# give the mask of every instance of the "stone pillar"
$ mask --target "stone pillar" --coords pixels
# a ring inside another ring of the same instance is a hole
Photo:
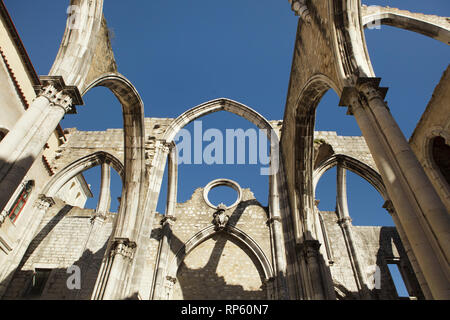
[[[318,300],[326,300],[326,291],[324,288],[324,281],[321,270],[319,258],[320,254],[319,249],[321,244],[316,240],[305,240],[299,245],[298,249],[301,256],[303,256],[305,262],[307,267],[310,281],[310,286],[309,286],[311,290],[309,299]]]
[[[85,241],[84,245],[80,251],[79,255],[78,266],[81,271],[82,278],[84,282],[90,280],[85,276],[90,274],[90,270],[95,270],[96,265],[92,265],[94,259],[94,255],[97,251],[101,249],[101,244],[99,244],[99,240],[102,235],[101,231],[107,219],[105,215],[100,215],[98,214],[93,216],[90,220],[90,229]],[[74,300],[79,300],[81,294],[86,294],[83,292],[84,286],[82,282],[80,290],[73,290],[72,296]]]
[[[37,96],[32,103],[30,107],[21,117],[12,129],[0,143],[0,209],[3,209],[11,196],[13,191],[16,190],[28,171],[43,149],[50,136],[66,113],[72,110],[75,105],[82,104],[82,100],[77,88],[72,86],[66,86],[61,77],[42,77],[41,81],[43,84]]]
[[[111,198],[110,186],[111,180],[111,170],[108,164],[104,162],[101,166],[101,181],[99,198],[96,210],[97,214],[104,215],[109,212],[110,208]]]
[[[165,283],[167,284],[165,280],[167,272],[169,253],[170,255],[170,244],[172,233],[172,225],[176,222],[175,213],[175,208],[177,200],[177,150],[174,143],[166,147],[170,149],[168,160],[168,185],[165,217],[161,220],[162,230],[162,234],[160,242],[158,258],[156,266],[156,274],[153,295],[153,299],[158,300],[165,299],[169,296],[165,293]]]
[[[19,239],[14,251],[12,253],[13,256],[0,266],[0,298],[3,296],[12,278],[13,273],[17,268],[22,260],[26,251],[34,236],[35,236],[43,217],[47,212],[49,208],[55,204],[53,198],[43,195],[39,195],[38,199],[33,204],[33,219],[27,224],[27,231],[22,238]]]
[[[161,300],[166,298],[165,291],[165,277],[167,270],[168,259],[170,248],[170,241],[172,234],[172,226],[176,219],[175,217],[171,216],[166,216],[161,220],[162,228],[162,236],[160,241],[159,252],[158,258],[156,266],[156,274],[153,295],[152,300]]]
[[[411,195],[410,199],[415,202],[418,209],[418,215],[424,223],[428,225],[431,230],[428,234],[438,242],[439,250],[444,257],[447,264],[450,259],[450,217],[445,207],[433,186],[429,180],[406,139],[388,109],[378,87],[381,78],[359,78],[357,85],[358,91],[362,94],[366,101],[370,112],[373,116],[379,128],[380,137],[387,143],[390,152],[397,163],[400,170],[399,175],[401,175],[407,184],[408,190]],[[447,292],[447,297],[450,297],[450,292]]]
[[[337,196],[336,207],[339,218],[338,222],[343,232],[345,242],[349,252],[350,259],[355,275],[356,284],[359,290],[359,294],[362,299],[371,299],[371,296],[368,290],[367,281],[365,273],[366,269],[357,248],[355,241],[351,222],[352,220],[349,214],[348,208],[346,186],[346,171],[341,162],[343,160],[338,158],[337,171]]]
[[[275,174],[269,176],[269,187],[270,211],[271,217],[268,221],[268,225],[271,230],[271,234],[273,239],[275,259],[276,280],[277,298],[280,299],[285,300],[289,298],[286,281],[287,269],[286,253],[284,246],[281,214],[280,211],[280,202],[278,186],[278,179],[280,179],[279,171]]]
[[[342,93],[340,105],[345,105],[349,106],[349,113],[354,115],[357,122],[361,130],[382,177],[388,193],[393,202],[404,231],[418,262],[430,289],[435,299],[450,299],[450,284],[448,280],[448,266],[442,260],[442,256],[437,248],[437,243],[431,243],[426,231],[420,219],[423,214],[410,186],[404,183],[404,175],[397,160],[395,154],[391,151],[397,149],[391,145],[395,140],[387,141],[381,130],[377,121],[373,117],[369,108],[366,97],[360,94],[356,88],[352,87],[346,87]],[[388,112],[383,102],[386,113]],[[403,152],[409,153],[407,149]]]
[[[109,250],[109,254],[106,260],[102,265],[99,277],[96,284],[96,289],[94,290],[93,299],[114,300],[123,299],[126,294],[126,289],[127,281],[129,276],[128,272],[130,268],[136,248],[136,243],[125,238],[117,238],[112,241]]]
[[[399,235],[402,240],[402,244],[408,257],[422,292],[426,299],[434,299],[427,284],[422,271],[412,250],[408,239],[404,231],[391,200],[387,200],[383,206],[384,210],[385,208],[391,216],[394,222],[397,231]]]

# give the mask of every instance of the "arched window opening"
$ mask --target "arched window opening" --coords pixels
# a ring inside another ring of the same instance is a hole
[[[315,199],[319,200],[318,207],[320,211],[330,211],[334,212],[336,209],[336,167],[333,167],[323,174],[323,175],[319,181],[316,188]]]
[[[393,282],[399,298],[409,298],[410,296],[407,289],[403,276],[397,263],[388,263],[387,265],[388,267],[392,282]]]
[[[93,197],[87,199],[85,206],[86,209],[92,209],[96,210],[98,206],[100,200],[101,178],[101,166],[97,166],[82,172],[91,190]],[[117,212],[119,207],[119,199],[122,193],[122,181],[119,174],[111,168],[110,171],[110,184],[109,188],[110,196],[110,201],[109,212]]]
[[[384,208],[383,210],[384,199],[375,188],[362,177],[348,170],[347,171],[347,195],[349,211],[352,220],[352,224],[356,226],[395,226],[391,216]]]
[[[439,136],[432,139],[432,157],[437,167],[447,183],[448,186],[450,186],[450,145],[446,144],[445,139]]]
[[[30,179],[22,189],[8,213],[10,220],[14,223],[17,219],[25,206],[33,189],[34,185],[34,181]]]
[[[200,117],[183,127],[173,141],[177,144],[178,160],[178,177],[179,185],[177,197],[177,202],[182,203],[188,201],[196,189],[206,186],[210,181],[221,178],[231,179],[237,182],[244,188],[250,188],[259,202],[264,206],[268,206],[269,186],[269,179],[267,175],[261,175],[261,168],[269,168],[270,143],[265,133],[247,119],[230,112],[220,111]],[[167,161],[157,207],[158,212],[162,213],[166,203],[167,182]],[[231,194],[216,194],[217,203],[232,201],[233,195],[231,190]],[[212,191],[213,198],[216,190]]]

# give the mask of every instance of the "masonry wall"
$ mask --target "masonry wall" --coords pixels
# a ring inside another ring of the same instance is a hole
[[[267,299],[267,293],[262,286],[264,277],[261,267],[247,247],[222,231],[217,233],[210,238],[202,242],[185,257],[178,270],[176,283],[173,290],[172,299]],[[225,211],[230,218],[228,223],[244,232],[256,242],[262,250],[269,261],[272,261],[272,254],[269,228],[266,223],[268,218],[267,208],[261,206],[249,189],[244,189],[241,203],[236,207]],[[176,210],[177,219],[173,227],[173,235],[169,262],[175,263],[174,258],[179,249],[198,232],[212,225],[214,210],[205,203],[203,196],[203,188],[199,188],[194,193],[191,199],[182,204],[178,204]]]
[[[414,273],[395,227],[371,226],[352,226],[356,246],[363,265],[363,269],[368,280],[368,288],[373,299],[392,300],[399,299],[391,274],[388,268],[388,264],[393,263],[398,265],[404,281],[411,296],[420,299],[424,299]],[[320,212],[321,216],[323,220],[328,240],[327,244],[330,248],[331,254],[330,270],[338,299],[360,299],[357,287],[355,275],[350,258],[350,251],[346,244],[342,229],[338,223],[338,215],[334,212]],[[377,266],[380,271],[380,276],[379,289],[375,285],[375,271]]]
[[[97,277],[100,265],[105,252],[107,242],[112,230],[112,216],[95,232],[92,232],[92,223],[91,218],[95,211],[69,206],[60,200],[56,199],[56,204],[48,210],[26,252],[8,287],[3,299],[24,299],[30,285],[34,269],[52,269],[40,299],[90,299]],[[74,265],[80,267],[81,283],[81,290],[68,290],[67,281],[74,272],[68,272],[68,268]],[[86,247],[88,240],[91,240],[90,246]],[[91,237],[95,237],[95,241],[92,241]]]
[[[420,162],[430,180],[447,209],[450,211],[450,185],[444,176],[441,170],[447,170],[444,168],[440,169],[433,158],[432,153],[432,139],[436,137],[440,137],[444,139],[448,150],[450,142],[450,65],[444,73],[439,83],[435,89],[427,107],[410,139],[410,146]],[[447,158],[447,163],[449,155],[443,152],[442,156]]]

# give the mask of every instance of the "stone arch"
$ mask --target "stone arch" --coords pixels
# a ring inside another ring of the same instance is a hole
[[[445,18],[432,15],[427,15],[419,13],[415,13],[405,10],[401,10],[394,8],[375,6],[368,6],[362,5],[362,23],[364,27],[372,26],[382,24],[391,26],[422,34],[442,42],[446,44],[450,44],[450,24]]]
[[[338,85],[330,78],[322,74],[316,74],[307,81],[305,86],[300,92],[297,99],[296,108],[294,112],[295,117],[294,138],[295,143],[294,158],[294,170],[295,174],[294,179],[295,198],[292,206],[294,217],[294,231],[298,239],[302,237],[303,231],[299,221],[309,220],[307,217],[300,217],[300,212],[307,214],[309,208],[311,211],[314,207],[313,190],[314,190],[313,183],[314,159],[313,153],[314,147],[314,134],[316,109],[321,99],[330,88],[339,93]]]
[[[147,210],[154,211],[156,208],[159,191],[163,177],[166,159],[170,149],[174,146],[173,140],[180,129],[189,123],[203,116],[220,111],[225,111],[233,113],[246,119],[256,125],[258,128],[267,130],[268,140],[272,141],[271,145],[278,144],[278,137],[272,125],[264,117],[254,110],[247,106],[238,102],[224,98],[219,98],[199,105],[185,112],[175,119],[167,128],[162,139],[156,149],[156,153],[153,160],[151,178],[149,189],[151,194],[150,205]],[[275,184],[270,184],[269,188],[274,188]],[[278,161],[278,157],[274,157],[275,160]],[[176,176],[175,171],[172,175]],[[174,171],[174,165],[171,170]]]
[[[271,218],[282,220],[280,203],[279,190],[285,189],[285,182],[280,173],[282,170],[282,165],[279,160],[278,140],[278,135],[270,123],[261,115],[252,109],[238,102],[224,98],[220,98],[202,104],[187,111],[174,120],[168,127],[165,132],[162,139],[157,146],[155,156],[153,161],[150,185],[149,201],[150,205],[146,209],[151,211],[155,210],[157,203],[159,191],[164,173],[165,163],[168,156],[170,153],[167,208],[171,208],[170,204],[176,203],[176,183],[177,169],[174,139],[179,130],[189,123],[200,117],[219,111],[225,111],[233,113],[246,119],[261,129],[265,129],[269,140],[271,143],[271,164],[276,163],[276,170],[269,170],[269,205]],[[283,278],[280,282],[284,281],[284,277],[286,266],[284,247],[282,242],[283,236],[281,232],[281,228],[274,229],[271,235],[274,243],[274,250],[278,253],[276,262],[277,266],[277,271],[281,274],[280,278]],[[168,211],[169,216],[175,213]],[[285,205],[283,209],[287,210]]]
[[[74,177],[79,174],[91,168],[105,163],[109,164],[112,168],[116,170],[121,177],[123,183],[124,175],[124,169],[123,165],[119,159],[108,153],[103,151],[99,151],[81,158],[75,161],[68,165],[57,173],[47,184],[43,189],[42,194],[47,197],[54,197],[61,188],[63,186]]]
[[[71,0],[67,12],[68,16],[65,30],[58,53],[49,74],[62,76],[67,84],[74,85],[78,87],[80,91],[84,90],[90,81],[107,72],[116,72],[117,68],[109,39],[109,34],[107,25],[103,13],[103,8],[104,0]]]
[[[450,140],[450,136],[447,130],[446,130],[441,127],[433,127],[428,129],[426,134],[418,142],[421,150],[418,156],[421,160],[427,173],[431,179],[434,183],[437,190],[439,190],[440,195],[445,205],[449,208],[450,206],[450,185],[440,169],[434,158],[433,153],[433,143],[436,138],[441,138],[448,147]]]
[[[144,105],[140,96],[136,89],[129,80],[122,75],[117,73],[111,73],[102,75],[87,86],[82,95],[91,89],[98,86],[102,86],[110,89],[122,105],[124,129],[124,147],[125,151],[124,158],[123,190],[118,219],[117,228],[115,231],[117,236],[128,238],[136,238],[138,233],[139,225],[138,221],[141,219],[142,208],[146,191],[144,187],[145,181],[145,164],[144,141],[145,134],[144,119]]]
[[[257,260],[261,269],[264,274],[264,280],[269,280],[274,277],[274,273],[270,263],[264,253],[255,240],[238,228],[231,226],[227,226],[222,230],[249,249]],[[200,231],[188,240],[177,252],[171,261],[168,267],[168,277],[176,278],[179,266],[187,255],[191,252],[199,245],[210,238],[215,234],[218,233],[213,225],[212,225]]]
[[[314,171],[313,176],[314,194],[318,182],[324,173],[335,166],[336,166],[339,160],[342,160],[341,164],[344,168],[353,172],[363,178],[368,182],[380,193],[384,200],[388,200],[389,198],[385,187],[380,174],[373,169],[369,166],[362,162],[354,158],[341,154],[336,154],[321,162],[318,166]]]
[[[265,129],[269,131],[273,129],[272,125],[261,115],[257,112],[244,104],[225,98],[219,98],[199,105],[185,112],[173,121],[168,127],[162,139],[168,143],[172,142],[179,130],[191,122],[199,118],[212,113],[220,111],[225,111],[233,113],[246,119],[261,129]]]

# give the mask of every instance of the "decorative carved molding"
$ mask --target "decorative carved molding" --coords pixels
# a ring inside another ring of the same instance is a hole
[[[173,225],[175,221],[176,223],[177,218],[175,216],[167,215],[165,216],[164,216],[160,222],[161,225],[166,225],[164,224],[169,223],[171,225]]]
[[[387,210],[389,214],[394,215],[396,214],[395,209],[393,204],[391,200],[387,200],[383,205],[383,208]]]
[[[113,257],[116,255],[121,255],[126,258],[130,260],[132,260],[134,256],[134,254],[136,247],[137,246],[135,242],[131,241],[127,238],[119,238],[115,239],[114,243],[110,252],[110,256]]]
[[[218,209],[213,215],[213,222],[215,226],[215,230],[223,230],[226,226],[229,220],[229,216],[225,214],[227,207],[222,203],[217,206],[217,210]]]
[[[5,220],[8,216],[9,212],[5,209],[0,213],[0,228],[1,226],[4,222]]]
[[[61,76],[42,76],[41,81],[42,85],[34,86],[36,93],[36,97],[43,97],[47,98],[52,105],[60,107],[64,110],[65,113],[76,113],[75,105],[84,105],[80,92],[76,86],[67,86]]]
[[[321,245],[319,241],[317,240],[306,240],[302,242],[304,243],[299,244],[298,247],[299,252],[305,256],[307,258],[314,257],[318,256],[319,252],[319,249]]]
[[[277,216],[270,218],[266,221],[266,225],[270,226],[270,225],[274,223],[274,221],[281,222],[281,217]]]
[[[296,16],[300,16],[303,20],[309,24],[310,24],[312,20],[311,17],[310,12],[307,5],[306,4],[306,0],[289,0],[290,4],[291,4],[291,8],[294,12]]]
[[[347,226],[351,225],[352,220],[351,217],[347,216],[342,218],[337,221],[340,226]]]
[[[45,196],[47,195],[41,194],[38,198],[35,203],[35,206],[40,210],[45,212],[46,210],[55,204],[54,198],[50,197]]]

